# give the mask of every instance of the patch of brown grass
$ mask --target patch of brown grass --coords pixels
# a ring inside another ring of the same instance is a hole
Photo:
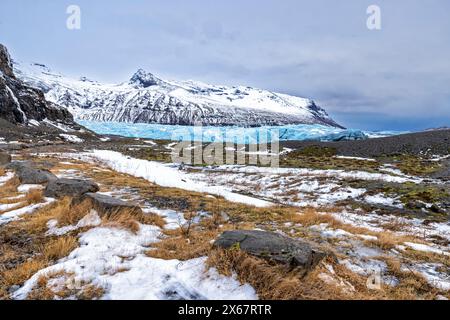
[[[55,261],[68,255],[71,251],[77,247],[78,243],[77,238],[70,236],[66,236],[54,239],[49,238],[49,240],[43,239],[45,243],[39,246],[34,246],[37,244],[33,244],[34,253],[34,257],[29,259],[24,262],[17,265],[10,269],[4,270],[0,273],[0,298],[7,299],[9,298],[9,294],[7,294],[8,288],[14,285],[21,285],[37,272],[49,266]],[[37,292],[37,294],[43,297],[48,292],[44,291],[42,292]]]
[[[0,167],[0,176],[2,176],[6,175],[6,170],[2,167]]]
[[[153,213],[144,213],[138,217],[137,218],[138,221],[143,224],[150,225],[154,225],[159,227],[162,228],[165,226],[166,222],[164,219],[164,218],[157,214]]]
[[[430,263],[430,262],[442,264],[448,268],[450,268],[450,256],[447,255],[430,252],[418,251],[407,247],[405,251],[401,252],[403,257],[413,261],[418,261],[426,263]]]
[[[0,214],[2,214],[9,211],[16,210],[20,209],[33,204],[41,203],[43,200],[43,193],[41,190],[37,189],[31,189],[23,198],[11,200],[6,200],[4,204],[8,203],[9,204],[18,204],[12,208],[8,210],[2,211],[0,211]]]
[[[24,201],[25,197],[26,196],[21,196],[16,198],[15,196],[13,197],[8,197],[0,199],[0,204],[13,204],[18,203]]]
[[[293,223],[297,223],[303,225],[301,226],[307,227],[324,223],[328,224],[331,227],[341,227],[342,223],[339,222],[333,217],[329,214],[322,214],[318,213],[315,209],[311,208],[307,208],[301,212],[296,212],[289,215],[286,219]]]
[[[39,189],[32,189],[26,194],[24,199],[28,205],[40,203],[43,201],[43,191]]]
[[[389,250],[394,248],[401,243],[398,238],[397,236],[390,232],[381,232],[377,234],[377,240],[373,241],[368,241],[374,244],[384,250]]]
[[[76,237],[70,236],[63,236],[65,237],[60,237],[49,242],[44,245],[42,251],[44,259],[50,261],[55,261],[61,258],[68,256],[70,252],[72,252],[78,245],[78,241]]]
[[[128,230],[136,234],[139,232],[140,228],[139,222],[137,221],[135,216],[130,212],[128,212],[122,211],[121,213],[108,216],[103,216],[102,220],[103,222],[102,223],[104,226],[120,228]]]
[[[1,272],[6,269],[5,267],[5,263],[19,258],[20,254],[20,253],[15,250],[12,249],[9,245],[3,244],[1,245],[0,246],[0,272]]]
[[[71,200],[65,199],[59,207],[55,208],[56,212],[55,219],[59,220],[58,221],[58,225],[60,226],[73,225],[77,223],[89,213],[93,207],[89,201],[82,201],[81,203],[73,204]]]
[[[14,285],[20,285],[22,284],[38,271],[46,267],[48,262],[43,259],[31,259],[17,266],[13,269],[7,270],[3,272],[0,277],[0,283],[1,287],[8,288]]]
[[[375,233],[365,228],[359,227],[349,224],[344,223],[336,219],[332,214],[323,212],[319,212],[314,208],[305,208],[300,212],[296,212],[289,214],[286,218],[286,222],[291,222],[295,224],[300,224],[304,227],[308,227],[312,226],[326,223],[329,228],[336,229],[340,229],[348,232],[352,234],[358,234],[375,235]]]
[[[17,191],[18,186],[20,185],[20,180],[16,177],[14,177],[9,180],[5,182],[3,186],[0,187],[0,199],[10,197],[14,197],[20,195]]]
[[[398,235],[392,232],[388,231],[382,231],[380,232],[372,232],[371,235],[375,235],[377,238],[377,240],[369,240],[364,242],[369,245],[378,247],[384,250],[388,250],[395,249],[397,245],[401,245],[405,242],[423,243],[424,241],[413,236],[407,235]]]
[[[163,228],[166,223],[164,219],[160,216],[156,214],[150,213],[146,213],[142,212],[139,208],[124,208],[116,212],[111,213],[102,217],[103,225],[110,226],[122,228],[129,230],[134,233],[138,233],[140,229],[140,224],[153,225]]]
[[[162,239],[159,242],[152,244],[152,249],[147,251],[146,255],[154,258],[167,259],[177,259],[183,261],[207,255],[211,249],[211,241],[215,239],[218,235],[218,231],[208,230],[192,230],[187,238],[178,228],[177,230],[165,231],[166,237]]]
[[[37,282],[36,287],[31,290],[27,297],[27,300],[41,300],[39,301],[48,300],[54,300],[56,295],[49,287],[48,289],[48,282],[50,277],[47,275],[45,276],[43,275],[38,278]]]
[[[86,284],[77,295],[78,300],[95,300],[99,299],[105,294],[105,290],[101,287],[97,286],[93,284]]]
[[[10,223],[11,227],[19,228],[26,231],[28,233],[34,235],[44,234],[47,230],[47,221],[54,219],[59,219],[63,216],[70,211],[70,207],[71,199],[66,197],[65,199],[59,200],[39,209],[31,215],[25,215],[21,220]]]
[[[48,284],[51,279],[63,277],[66,278],[66,283],[70,283],[73,278],[72,274],[64,272],[57,272],[43,275],[39,278],[36,285],[27,296],[27,300],[47,300],[75,298],[81,300],[93,300],[101,298],[105,293],[104,289],[91,283],[82,282],[69,288],[66,286],[55,291],[55,288],[51,288]]]
[[[68,196],[66,198],[59,200],[39,209],[32,215],[25,215],[20,221],[14,222],[14,226],[25,230],[31,234],[44,234],[47,230],[47,223],[49,220],[56,219],[59,226],[65,226],[75,224],[91,211],[91,207],[85,203],[81,203],[77,205],[72,205],[72,200]]]
[[[217,249],[210,252],[207,262],[208,267],[215,267],[222,274],[230,276],[235,272],[238,278],[241,283],[248,283],[254,287],[260,299],[266,300],[282,300],[327,299],[350,299],[353,298],[335,286],[329,285],[317,277],[321,270],[317,268],[306,275],[302,277],[303,273],[298,270],[289,270],[285,267],[280,265],[272,264],[266,261],[252,257],[237,249],[225,250]]]
[[[385,287],[384,290],[386,295],[393,299],[400,300],[430,299],[435,299],[438,294],[446,294],[431,286],[427,281],[420,273],[409,270],[402,269],[402,264],[400,260],[392,257],[385,257],[384,261],[386,262],[389,273],[397,278],[400,283],[394,287]]]

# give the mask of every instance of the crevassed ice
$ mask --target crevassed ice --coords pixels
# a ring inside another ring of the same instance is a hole
[[[136,138],[144,138],[160,140],[191,140],[207,142],[220,142],[255,143],[269,141],[278,136],[279,141],[304,140],[318,140],[322,141],[353,140],[375,136],[385,136],[399,134],[403,132],[392,131],[377,135],[372,133],[354,129],[341,129],[320,125],[297,125],[275,126],[268,126],[253,128],[213,126],[197,127],[191,126],[169,125],[138,123],[108,122],[100,122],[80,120],[80,124],[100,134],[110,134]]]

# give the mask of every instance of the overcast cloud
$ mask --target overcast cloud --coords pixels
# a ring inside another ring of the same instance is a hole
[[[248,85],[313,98],[344,126],[367,129],[401,129],[416,130],[450,124],[450,2],[446,0],[376,0],[310,1],[288,0],[230,0],[224,1],[190,0],[106,1],[0,0],[0,42],[8,46],[14,58],[24,61],[45,63],[53,69],[75,77],[84,75],[97,80],[111,82],[126,81],[137,68],[141,67],[163,77],[174,79],[193,79],[217,84]],[[366,26],[366,9],[371,3],[380,6],[382,15],[382,31],[369,31]],[[66,25],[66,9],[69,4],[78,4],[82,11],[82,30],[67,30]]]

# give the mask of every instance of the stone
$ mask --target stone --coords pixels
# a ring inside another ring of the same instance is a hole
[[[329,254],[322,251],[309,242],[303,240],[295,239],[276,233],[264,231],[252,230],[235,230],[233,231],[225,231],[215,242],[213,246],[216,248],[228,249],[236,247],[250,255],[267,260],[274,261],[280,264],[288,265],[293,268],[300,268],[308,271],[312,269],[324,258]]]
[[[87,193],[91,192],[95,192],[99,191],[99,187],[96,183],[89,180],[73,179],[61,178],[49,182],[43,194],[47,197],[58,198],[62,198],[67,196],[72,197],[79,197]]]
[[[0,166],[3,166],[8,164],[11,163],[11,157],[8,153],[2,152],[0,152]]]
[[[58,178],[54,174],[47,170],[34,168],[32,162],[12,162],[6,167],[15,171],[16,175],[19,179],[22,184],[43,184]]]
[[[98,212],[100,216],[109,216],[126,211],[136,215],[143,214],[142,210],[137,203],[130,202],[126,202],[116,198],[107,195],[96,193],[87,193],[77,201],[84,201],[86,200],[91,201],[94,209]]]

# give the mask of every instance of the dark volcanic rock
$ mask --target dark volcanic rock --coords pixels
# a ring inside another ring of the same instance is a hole
[[[325,147],[335,149],[337,155],[363,157],[378,157],[388,155],[410,154],[415,155],[431,154],[446,155],[450,153],[450,130],[441,130],[427,131],[380,138],[355,141],[323,142],[303,141],[284,141],[279,144],[282,147],[297,149],[302,149],[306,147],[314,146]]]
[[[7,76],[10,77],[14,78],[15,77],[13,71],[12,62],[8,52],[5,46],[1,44],[0,45],[0,71]]]
[[[91,201],[94,208],[101,216],[104,215],[110,216],[119,213],[123,211],[127,211],[136,214],[142,214],[142,210],[136,203],[128,202],[123,201],[109,196],[97,193],[86,193],[84,196],[76,200],[77,202],[86,200]]]
[[[2,152],[0,152],[0,166],[3,166],[9,164],[11,161],[11,156],[9,154]]]
[[[43,92],[37,89],[31,88],[15,77],[12,66],[11,60],[8,52],[5,46],[0,45],[0,117],[14,124],[27,124],[29,120],[41,121],[45,119],[69,125],[75,125],[73,117],[67,110],[45,100]]]
[[[313,247],[311,243],[305,241],[293,239],[276,233],[263,231],[251,230],[237,230],[233,231],[225,231],[215,242],[213,247],[227,249],[237,246],[245,252],[256,257],[274,261],[294,267],[299,267],[306,270],[314,268],[327,254]]]
[[[61,198],[66,196],[75,197],[79,197],[87,193],[91,192],[95,192],[99,191],[99,186],[95,183],[89,180],[69,179],[62,178],[62,179],[53,180],[49,182],[45,190],[44,194],[46,197]]]
[[[26,184],[43,184],[58,178],[54,174],[47,170],[34,168],[32,163],[28,162],[14,162],[10,164],[7,167],[14,170],[21,183]]]

